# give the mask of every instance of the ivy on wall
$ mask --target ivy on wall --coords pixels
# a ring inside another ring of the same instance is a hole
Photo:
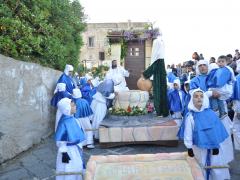
[[[126,40],[125,39],[121,39],[121,43],[120,41],[121,45],[121,53],[120,58],[122,62],[123,60],[127,55],[128,48],[128,44]]]

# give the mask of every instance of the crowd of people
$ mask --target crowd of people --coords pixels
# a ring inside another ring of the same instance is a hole
[[[86,73],[82,78],[73,73],[74,69],[72,65],[66,65],[63,73],[60,77],[58,81],[50,104],[57,109],[55,124],[55,136],[56,144],[58,148],[56,168],[57,172],[79,172],[79,175],[57,176],[56,179],[82,179],[85,168],[85,164],[83,161],[83,147],[91,149],[95,148],[94,143],[94,139],[99,139],[98,129],[101,122],[107,114],[107,109],[112,106],[112,101],[117,92],[129,90],[126,83],[125,78],[129,76],[129,73],[122,67],[117,65],[117,61],[113,59],[112,64],[105,77],[101,82],[98,77],[94,78],[90,73]]]
[[[240,55],[237,49],[233,58],[231,54],[218,56],[217,61],[213,56],[209,61],[200,56],[195,52],[193,55],[193,60],[188,61],[182,66],[179,64],[176,69],[174,65],[167,66],[168,104],[171,116],[180,128],[177,136],[184,141],[184,143],[188,150],[188,155],[191,157],[195,157],[201,166],[206,179],[221,180],[230,179],[228,165],[234,158],[232,139],[231,135],[233,135],[235,149],[240,150],[240,73]],[[203,168],[207,166],[209,168]]]
[[[193,54],[193,60],[188,61],[182,65],[168,65],[165,72],[163,58],[157,55],[151,66],[142,73],[145,78],[149,78],[154,74],[153,81],[154,97],[155,101],[167,102],[167,107],[163,108],[159,102],[156,102],[155,110],[157,115],[170,116],[174,119],[179,127],[178,138],[183,139],[190,157],[195,157],[202,166],[208,166],[207,171],[203,170],[206,179],[230,179],[230,176],[227,164],[234,159],[231,133],[233,132],[236,149],[240,149],[240,76],[240,55],[237,49],[234,58],[230,54],[226,56],[219,56],[216,61],[213,57],[208,61],[196,53]],[[84,77],[73,76],[74,69],[72,65],[66,65],[64,72],[58,80],[51,103],[51,105],[57,108],[55,126],[55,138],[58,149],[56,168],[58,172],[80,172],[83,174],[85,167],[83,160],[83,145],[90,149],[94,147],[94,139],[99,139],[98,129],[101,122],[105,117],[108,108],[112,106],[112,102],[117,92],[129,90],[126,83],[125,78],[129,76],[129,72],[122,67],[117,65],[117,61],[114,60],[111,67],[102,81],[97,78],[93,78],[88,72]],[[164,79],[168,86],[162,88],[158,87]],[[72,175],[68,178],[77,178],[81,179],[82,175]],[[163,67],[165,74],[157,71],[158,67]],[[63,176],[57,176],[57,180],[63,178]],[[217,166],[222,168],[211,168]]]

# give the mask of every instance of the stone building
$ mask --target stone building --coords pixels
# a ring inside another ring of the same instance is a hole
[[[84,64],[88,68],[96,67],[100,65],[105,65],[109,66],[112,60],[117,60],[119,64],[122,64],[130,73],[130,77],[126,79],[129,89],[136,89],[136,83],[141,74],[141,72],[149,66],[151,57],[152,40],[156,34],[153,34],[153,29],[148,30],[150,29],[149,23],[145,22],[135,22],[127,21],[129,22],[115,23],[87,23],[87,30],[83,33],[83,37],[84,45],[81,49],[80,62]]]

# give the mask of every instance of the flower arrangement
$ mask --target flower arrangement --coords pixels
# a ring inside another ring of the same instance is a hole
[[[128,106],[128,108],[126,109],[121,108],[115,109],[117,108],[111,108],[109,109],[109,113],[113,115],[124,116],[134,116],[143,115],[147,114],[147,109],[145,108],[141,108],[137,106],[133,106],[133,107]]]
[[[141,108],[137,106],[133,106],[133,107],[128,106],[128,108],[127,109],[119,108],[111,108],[109,109],[109,113],[113,115],[124,116],[133,116],[144,115],[148,113],[152,113],[154,110],[153,104],[149,102],[145,108]]]
[[[148,103],[146,109],[147,107],[147,112],[150,113],[151,113],[155,110],[154,109],[153,103],[150,102]]]

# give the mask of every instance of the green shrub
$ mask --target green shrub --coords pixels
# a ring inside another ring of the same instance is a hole
[[[82,43],[82,39],[81,34],[84,30],[86,26],[85,21],[84,23],[85,17],[83,9],[78,0],[71,2],[68,0],[36,0],[32,1],[28,0],[0,0],[0,53],[14,58],[37,63],[60,70],[64,69],[65,64],[71,64],[75,67],[78,67],[79,54]]]

